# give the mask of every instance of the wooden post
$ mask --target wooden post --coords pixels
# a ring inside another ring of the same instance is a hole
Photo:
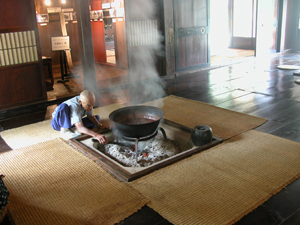
[[[84,88],[93,91],[96,95],[97,91],[97,87],[95,67],[95,61],[94,57],[93,44],[91,28],[90,19],[89,0],[76,0],[76,10],[78,22],[79,35],[81,51],[82,65],[83,72]]]
[[[166,71],[166,75],[169,76],[173,76],[175,73],[175,52],[174,33],[174,24],[173,5],[173,1],[171,0],[165,0],[163,1],[164,7],[164,11],[165,37],[165,43]]]
[[[63,36],[67,36],[67,31],[65,21],[64,14],[62,11],[60,14],[60,18],[61,26],[62,34]],[[72,57],[71,58],[71,53],[70,51],[66,51],[66,56],[69,69],[73,68]]]

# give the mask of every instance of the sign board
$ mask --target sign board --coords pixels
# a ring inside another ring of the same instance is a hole
[[[73,8],[64,8],[63,10],[62,8],[62,12],[73,12]]]
[[[124,17],[124,8],[117,8],[116,11],[116,17]]]
[[[49,22],[49,14],[37,14],[36,17],[37,17],[37,21],[38,23],[42,23]]]
[[[61,36],[59,37],[51,37],[52,52],[53,51],[58,51],[65,50],[69,50],[70,48],[69,36]]]
[[[103,3],[102,5],[102,9],[109,9],[110,7],[110,3]]]
[[[111,8],[116,8],[120,7],[120,2],[111,2]]]
[[[51,8],[47,8],[47,12],[50,13],[56,13],[61,12],[61,7],[53,7]]]

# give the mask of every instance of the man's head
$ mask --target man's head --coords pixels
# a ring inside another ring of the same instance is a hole
[[[84,109],[84,110],[89,111],[93,109],[95,102],[95,96],[93,92],[89,90],[85,90],[81,92],[80,97],[79,103],[81,104]]]

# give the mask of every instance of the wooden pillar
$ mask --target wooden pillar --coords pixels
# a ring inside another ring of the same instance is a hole
[[[164,18],[165,38],[165,47],[166,67],[166,75],[169,76],[173,76],[175,73],[175,52],[174,31],[174,23],[173,4],[173,0],[164,0],[163,2],[164,8],[163,6],[164,12]]]
[[[60,18],[61,28],[63,36],[67,36],[67,34],[68,36],[65,22],[64,13],[62,12],[60,12]],[[70,50],[68,50],[67,52],[66,50],[66,54],[67,62],[70,70],[71,69],[73,68],[73,64]]]
[[[97,87],[95,67],[95,61],[94,56],[92,36],[90,19],[89,0],[76,0],[76,10],[77,14],[80,44],[81,49],[82,67],[83,73],[84,89],[87,89],[93,91],[96,95],[97,91]]]
[[[299,51],[299,47],[297,50],[297,37],[298,29],[299,9],[299,1],[297,0],[290,0],[288,1],[287,2],[287,11],[286,16],[287,14],[286,21],[285,40],[285,50],[290,49],[291,52],[295,52]]]

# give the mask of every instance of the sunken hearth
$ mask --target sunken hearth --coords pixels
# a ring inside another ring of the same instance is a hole
[[[109,143],[106,145],[101,145],[88,135],[82,135],[69,140],[69,144],[75,147],[90,158],[104,167],[117,178],[123,181],[128,182],[141,177],[163,167],[167,166],[191,155],[205,150],[222,142],[222,140],[214,136],[210,143],[200,146],[195,146],[191,140],[191,135],[192,129],[165,119],[161,121],[159,126],[155,133],[147,137],[143,137],[138,139],[127,139],[114,130],[107,130],[102,133],[107,137]]]

